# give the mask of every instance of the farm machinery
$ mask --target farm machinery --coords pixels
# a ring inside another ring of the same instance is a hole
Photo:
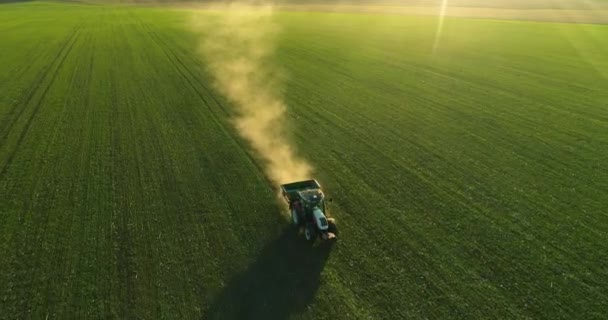
[[[337,233],[337,228],[334,219],[327,217],[327,210],[325,196],[321,189],[320,184],[315,180],[305,180],[281,185],[282,195],[288,204],[292,222],[294,226],[298,228],[299,231],[303,230],[306,240],[313,243],[318,238],[325,240],[329,240],[336,239]]]

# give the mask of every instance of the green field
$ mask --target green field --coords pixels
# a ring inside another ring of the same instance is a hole
[[[230,125],[235,109],[216,90],[197,49],[199,37],[188,28],[191,15],[185,9],[30,2],[0,4],[0,319],[131,319],[417,319],[601,319],[608,311],[608,25],[546,23],[446,17],[441,35],[435,46],[437,17],[346,13],[281,12],[273,16],[281,27],[275,61],[286,74],[281,91],[289,105],[287,122],[299,154],[314,164],[316,175],[334,201],[330,209],[340,228],[340,240],[332,247],[311,247],[294,234],[257,157]]]

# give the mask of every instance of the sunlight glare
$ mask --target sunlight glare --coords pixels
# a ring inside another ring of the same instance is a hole
[[[436,31],[434,43],[432,53],[434,55],[437,49],[443,26],[443,24],[448,4],[448,0],[442,0],[440,11],[439,18],[438,26]]]

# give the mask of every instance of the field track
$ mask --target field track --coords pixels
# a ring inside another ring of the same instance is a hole
[[[281,12],[274,16],[281,29],[275,54],[287,80],[279,89],[289,106],[287,121],[298,153],[315,165],[316,176],[334,199],[331,209],[340,227],[340,241],[333,247],[309,247],[294,234],[257,157],[231,126],[234,109],[216,90],[197,51],[199,36],[189,31],[190,14],[180,10],[101,5],[37,3],[0,4],[0,262],[0,319],[45,318],[373,319],[442,318],[494,318],[599,319],[608,313],[608,170],[608,60],[608,26],[450,18],[436,43],[436,18],[344,13]]]

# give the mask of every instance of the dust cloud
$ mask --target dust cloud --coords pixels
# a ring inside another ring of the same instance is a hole
[[[237,115],[232,120],[239,133],[250,143],[252,148],[264,162],[266,174],[273,183],[278,184],[311,178],[312,168],[308,162],[297,156],[295,149],[287,137],[288,127],[286,116],[287,107],[280,93],[281,77],[281,70],[273,61],[279,28],[273,20],[273,4],[267,1],[241,1],[207,7],[206,13],[196,13],[192,25],[200,35],[200,52],[205,63],[214,78],[216,87],[237,109]]]

